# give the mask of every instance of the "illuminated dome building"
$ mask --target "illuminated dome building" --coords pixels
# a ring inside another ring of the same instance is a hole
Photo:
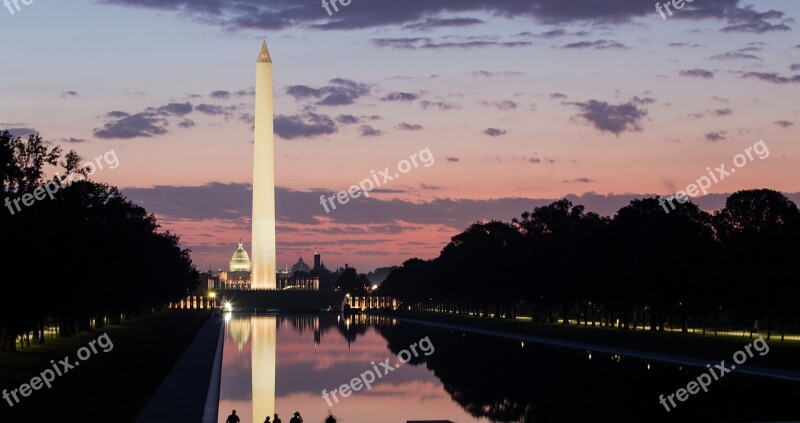
[[[239,242],[237,250],[234,253],[230,262],[229,272],[251,272],[251,265],[248,253],[244,250],[242,242]]]
[[[230,289],[249,289],[251,281],[251,262],[247,252],[243,249],[243,243],[240,241],[230,261],[229,270],[225,276],[225,288]]]

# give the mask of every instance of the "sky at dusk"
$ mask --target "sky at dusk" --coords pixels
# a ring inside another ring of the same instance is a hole
[[[163,228],[179,234],[200,269],[225,267],[240,238],[249,250],[255,67],[262,40],[267,41],[274,64],[278,267],[303,259],[310,262],[315,246],[329,269],[349,264],[364,272],[414,257],[433,258],[450,239],[473,222],[486,219],[507,220],[564,196],[606,216],[634,199],[648,195],[672,195],[723,163],[731,170],[734,157],[763,140],[750,161],[708,189],[709,195],[693,200],[707,210],[721,209],[726,195],[741,189],[771,188],[800,202],[800,89],[800,3],[784,1],[695,0],[663,20],[650,1],[628,0],[356,0],[329,16],[318,0],[69,0],[35,0],[29,5],[0,9],[0,54],[4,58],[0,90],[0,127],[21,135],[38,131],[44,139],[92,159],[113,149],[120,166],[97,171],[91,179],[118,186],[126,196],[156,215]],[[432,160],[327,213],[319,197],[334,195],[386,168],[395,175],[398,162],[427,149]]]

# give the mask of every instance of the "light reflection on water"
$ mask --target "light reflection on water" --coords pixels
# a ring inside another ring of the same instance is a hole
[[[340,423],[375,422],[399,422],[409,420],[448,420],[460,422],[486,421],[473,418],[454,402],[435,376],[423,366],[404,365],[377,380],[369,390],[363,389],[336,403],[331,397],[331,408],[322,397],[322,390],[332,391],[373,367],[372,362],[379,363],[390,357],[390,363],[398,363],[398,358],[387,349],[387,341],[372,327],[358,326],[336,315],[324,314],[320,316],[253,316],[236,314],[226,320],[219,421],[223,422],[234,408],[243,423],[263,422],[266,416],[278,413],[282,421],[287,423],[295,411],[299,411],[307,423],[322,423],[330,410]]]

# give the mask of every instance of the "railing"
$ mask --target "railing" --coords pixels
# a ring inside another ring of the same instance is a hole
[[[366,309],[379,309],[384,308],[397,309],[399,306],[399,300],[389,297],[377,297],[367,296],[365,297],[346,297],[346,302],[351,308]]]
[[[192,310],[209,310],[217,308],[217,302],[215,297],[197,296],[188,296],[187,298],[181,299],[179,302],[167,304],[169,309]]]

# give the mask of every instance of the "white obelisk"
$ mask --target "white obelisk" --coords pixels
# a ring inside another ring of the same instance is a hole
[[[276,246],[275,181],[274,141],[273,124],[273,92],[272,61],[265,41],[261,49],[256,69],[254,150],[253,185],[251,285],[252,289],[276,289]]]

